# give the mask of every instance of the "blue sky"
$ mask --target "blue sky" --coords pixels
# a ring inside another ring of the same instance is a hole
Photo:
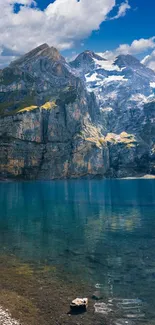
[[[148,38],[153,36],[155,31],[155,0],[133,0],[129,2],[132,9],[127,12],[127,14],[119,19],[111,21],[107,21],[102,23],[99,32],[93,32],[91,37],[87,41],[86,43],[88,47],[94,46],[97,50],[104,50],[109,49],[113,49],[119,45],[119,44],[128,43],[130,44],[133,40],[143,38]]]
[[[6,65],[18,55],[25,53],[43,43],[47,43],[51,46],[57,47],[65,57],[72,57],[81,52],[88,49],[98,52],[103,52],[108,50],[110,55],[115,54],[132,54],[143,60],[152,66],[152,59],[154,68],[155,66],[155,0],[74,0],[0,0],[0,15],[1,27],[0,50],[0,67]]]
[[[146,38],[146,39],[154,36],[155,32],[155,0],[130,0],[129,3],[131,6],[131,10],[123,17],[117,20],[103,22],[100,27],[100,30],[92,32],[91,36],[83,41],[84,45],[84,49],[88,49],[98,51],[104,51],[108,49],[110,50],[115,48],[124,43],[132,43],[135,39]],[[37,0],[38,7],[43,10],[53,1],[49,0]],[[74,50],[78,52],[82,50],[78,43]],[[121,4],[123,0],[119,0],[116,4]],[[111,14],[115,12],[117,8],[115,8]]]

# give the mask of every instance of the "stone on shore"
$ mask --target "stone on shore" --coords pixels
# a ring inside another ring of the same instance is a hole
[[[76,298],[75,301],[74,299],[70,305],[70,308],[73,310],[79,310],[81,309],[86,310],[88,306],[88,298]]]

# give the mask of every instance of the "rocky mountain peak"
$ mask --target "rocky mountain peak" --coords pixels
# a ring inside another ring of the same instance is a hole
[[[115,63],[116,64],[120,67],[141,67],[141,64],[139,60],[133,56],[128,54],[126,55],[120,55],[116,58]]]
[[[20,58],[12,62],[10,66],[12,67],[17,66],[22,66],[27,64],[30,63],[30,64],[36,60],[44,58],[52,59],[50,60],[55,61],[61,61],[65,62],[65,59],[62,57],[57,49],[53,47],[51,47],[47,44],[46,43],[41,45],[29,52],[24,55]]]
[[[92,51],[88,50],[86,50],[77,56],[77,57],[74,61],[70,62],[70,66],[78,71],[78,72],[81,77],[85,74],[89,72],[94,69],[96,64],[94,60],[105,61],[105,59],[99,56],[99,55]]]
[[[17,66],[20,65],[24,62],[32,60],[33,58],[41,55],[43,51],[45,51],[46,49],[46,51],[50,49],[50,47],[45,43],[41,45],[30,51],[24,55],[22,56],[18,59],[10,63],[12,64],[9,65],[13,66]]]
[[[77,56],[75,60],[70,63],[73,67],[77,68],[81,66],[79,65],[83,65],[94,64],[94,59],[100,60],[104,60],[104,59],[94,52],[89,50],[87,50],[83,52]]]
[[[0,113],[6,112],[19,111],[22,106],[22,107],[41,105],[48,101],[52,98],[56,98],[66,89],[71,89],[68,87],[76,88],[77,79],[73,74],[72,76],[71,70],[66,61],[61,55],[57,49],[46,44],[43,44],[38,47],[24,55],[16,61],[12,62],[8,68],[6,68],[0,72],[1,77],[0,84]]]
[[[149,80],[150,82],[151,80],[154,81],[155,79],[155,75],[154,71],[150,69],[141,63],[138,59],[133,56],[128,54],[129,55],[119,55],[116,59],[114,63],[116,65],[120,68],[122,69],[125,68],[133,74],[133,73],[138,75],[136,76],[140,76]]]

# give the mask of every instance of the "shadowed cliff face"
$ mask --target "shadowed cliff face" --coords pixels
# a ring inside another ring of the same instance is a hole
[[[107,150],[106,146],[102,146],[98,140],[100,136],[98,129],[92,125],[88,112],[84,113],[86,107],[83,99],[67,105],[60,102],[52,109],[47,110],[42,108],[37,108],[30,112],[28,111],[4,117],[0,119],[0,143],[1,149],[0,156],[1,176],[7,176],[20,177],[28,179],[40,178],[47,179],[84,176],[88,174],[97,175],[95,174],[103,175],[107,168]],[[89,127],[87,132],[83,130],[84,122]],[[91,133],[94,133],[95,137],[91,139]],[[90,136],[90,141],[85,138]]]
[[[98,89],[96,84],[94,91],[86,90],[84,74],[95,69],[95,60],[100,61],[100,57],[94,53],[88,51],[78,58],[75,63],[69,65],[56,49],[44,44],[14,62],[7,68],[0,72],[0,177],[5,178],[39,179],[72,178],[93,176],[119,177],[143,175],[149,173],[155,173],[154,160],[155,151],[154,108],[154,101],[146,102],[142,110],[138,103],[130,111],[124,100],[116,102],[114,97],[113,109],[102,106],[105,96],[105,89]],[[122,64],[134,65],[134,70],[137,63],[142,75],[141,83],[144,78],[143,74],[147,74],[148,78],[155,78],[152,71],[144,69],[142,65],[135,60],[123,57]],[[119,86],[120,96],[124,96],[122,90]],[[83,75],[79,76],[79,70],[84,70]],[[117,88],[116,84],[111,84],[112,89]],[[105,64],[105,60],[101,57],[101,61]],[[117,63],[121,67],[120,58]],[[129,70],[129,66],[127,72],[129,78]],[[98,96],[100,91],[100,100]]]

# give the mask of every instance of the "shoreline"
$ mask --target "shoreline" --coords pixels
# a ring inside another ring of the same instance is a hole
[[[24,263],[13,256],[5,255],[0,257],[0,275],[1,279],[0,288],[0,324],[5,325],[47,325],[51,324],[68,325],[77,325],[80,320],[80,325],[91,325],[93,324],[100,325],[103,320],[105,325],[109,325],[110,321],[106,315],[105,316],[94,313],[94,301],[92,296],[94,289],[91,285],[68,275],[62,269],[57,270],[51,265],[33,265],[28,263]],[[88,311],[80,314],[70,314],[70,302],[78,296],[83,297],[88,296],[89,302]]]
[[[52,181],[50,182],[61,181],[74,181],[87,180],[92,181],[96,180],[101,181],[106,180],[104,181],[111,180],[145,180],[151,180],[155,179],[155,175],[147,174],[146,175],[140,176],[132,176],[119,178],[109,178],[101,177],[103,178],[93,177],[88,177],[84,178],[80,177],[78,178],[74,178],[54,179],[28,179],[4,178],[0,178],[0,183],[6,183],[25,182],[23,183],[30,182],[47,182]]]

